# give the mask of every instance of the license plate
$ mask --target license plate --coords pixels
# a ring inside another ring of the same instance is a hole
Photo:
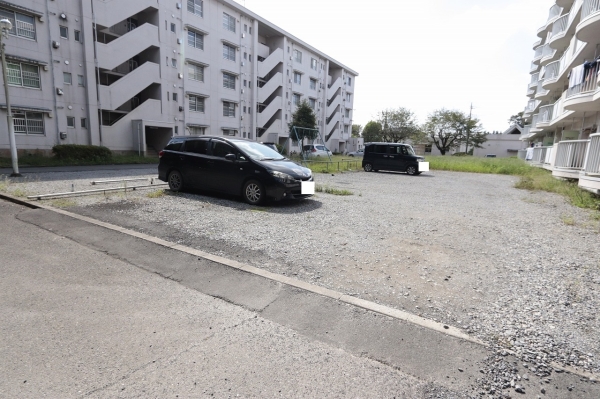
[[[301,183],[301,194],[303,195],[307,195],[314,194],[315,192],[315,182],[303,181]]]
[[[429,170],[429,162],[418,162],[418,166],[419,172],[428,172]]]

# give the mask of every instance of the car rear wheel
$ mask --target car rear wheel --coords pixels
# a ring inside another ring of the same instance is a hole
[[[364,170],[367,172],[371,172],[373,171],[373,167],[371,163],[365,163],[364,166]]]
[[[258,205],[262,204],[265,200],[266,194],[263,185],[259,182],[255,180],[251,180],[246,182],[243,188],[243,197],[246,202],[252,205]]]
[[[417,166],[411,165],[409,165],[406,170],[406,173],[409,175],[414,176],[412,175],[417,175],[419,174]]]
[[[170,190],[174,192],[178,192],[182,190],[183,188],[183,178],[180,172],[176,170],[170,172],[168,178],[168,182]]]

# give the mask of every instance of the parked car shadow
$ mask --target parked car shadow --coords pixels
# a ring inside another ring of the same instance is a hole
[[[399,175],[414,178],[431,178],[435,177],[434,175],[430,174],[428,173],[430,172],[421,172],[423,173],[417,176],[411,176],[406,173],[402,172],[392,171],[378,171],[376,172],[371,172],[374,173],[384,174],[395,175]]]
[[[261,206],[247,204],[242,198],[237,196],[203,190],[189,189],[183,192],[175,193],[166,188],[165,192],[167,195],[178,196],[182,196],[189,200],[196,200],[219,206],[226,207],[239,211],[258,210],[266,212],[287,214],[311,212],[322,207],[322,203],[313,197],[305,199],[295,200],[283,200],[279,201],[267,200],[265,204]]]

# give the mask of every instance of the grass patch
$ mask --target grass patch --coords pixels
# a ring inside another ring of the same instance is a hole
[[[150,157],[140,157],[136,155],[114,155],[109,159],[77,160],[63,159],[59,159],[56,157],[47,157],[39,155],[25,155],[18,158],[19,167],[40,167],[63,166],[106,165],[135,164],[158,164],[159,160],[158,158]],[[4,168],[8,168],[12,166],[11,159],[12,158],[0,157],[0,167]]]
[[[572,215],[561,215],[561,221],[566,225],[572,226],[575,225],[575,221]]]
[[[147,196],[149,198],[159,198],[163,196],[165,196],[165,190],[163,189],[159,189],[161,190],[157,190],[147,193],[146,197]]]
[[[62,208],[66,208],[75,206],[78,204],[73,200],[65,198],[60,198],[51,201],[50,204],[55,207]]]
[[[23,198],[27,196],[28,194],[26,191],[20,188],[16,188],[10,192],[10,194],[16,197],[20,197]]]
[[[333,188],[328,186],[316,185],[315,190],[315,192],[325,193],[334,195],[345,196],[353,195],[353,192],[343,189],[339,189]]]
[[[360,170],[362,167],[362,158],[354,158],[344,157],[340,155],[333,155],[331,160],[327,157],[318,157],[310,158],[305,162],[300,156],[290,156],[290,159],[309,168],[314,173],[328,173]]]
[[[520,180],[515,184],[516,188],[534,191],[544,191],[559,194],[567,198],[572,205],[586,209],[600,210],[600,199],[593,194],[578,187],[577,182],[556,179],[552,176],[551,172],[542,168],[534,167],[524,161],[517,158],[489,158],[467,157],[435,156],[428,156],[426,160],[430,162],[430,169],[465,172],[510,175],[519,176]]]

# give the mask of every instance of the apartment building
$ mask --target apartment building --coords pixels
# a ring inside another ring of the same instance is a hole
[[[531,80],[527,90],[529,100],[524,112],[526,123],[522,139],[534,146],[529,157],[533,164],[551,170],[556,178],[578,179],[580,187],[600,194],[600,132],[598,128],[600,121],[600,91],[598,75],[600,68],[600,0],[557,0],[550,9],[547,21],[537,30],[538,39],[533,45],[534,55],[530,70]]]
[[[67,0],[1,0],[0,17],[10,19],[14,27],[5,39],[9,90],[15,125],[16,142],[19,152],[50,151],[55,144],[83,144],[102,145],[119,152],[132,152],[148,155],[160,150],[172,135],[214,135],[233,136],[284,145],[290,151],[299,151],[297,143],[290,139],[288,124],[297,105],[305,99],[316,113],[322,140],[333,151],[345,151],[351,135],[356,72],[231,0]],[[3,91],[0,97],[0,133],[0,151],[7,155],[9,147],[6,116],[6,102]]]

